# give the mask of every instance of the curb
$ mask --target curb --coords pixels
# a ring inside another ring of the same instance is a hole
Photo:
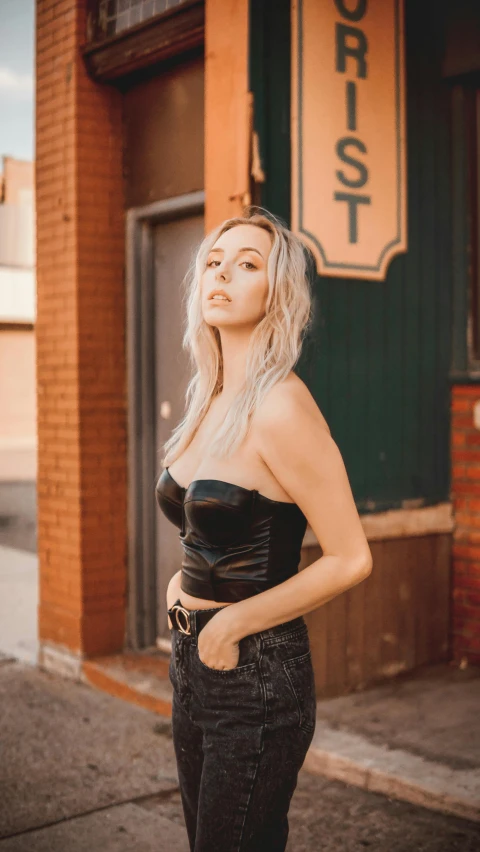
[[[164,717],[171,717],[172,688],[168,678],[168,660],[158,655],[126,653],[83,661],[81,671],[81,681],[116,697],[134,704]]]
[[[318,715],[315,734],[303,765],[306,771],[425,808],[480,823],[480,772],[476,769],[454,769],[445,764],[424,758],[406,751],[376,744],[361,735],[332,727]],[[172,688],[168,678],[168,659],[162,654],[124,653],[82,662],[81,678],[85,683],[165,717],[171,717]]]
[[[456,770],[444,765],[401,750],[377,745],[359,735],[333,729],[318,720],[313,742],[307,754],[303,767],[309,772],[356,786],[419,806],[480,823],[480,774],[477,769]]]

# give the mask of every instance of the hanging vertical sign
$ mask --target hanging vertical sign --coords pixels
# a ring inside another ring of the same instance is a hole
[[[406,162],[403,0],[292,0],[292,229],[302,237],[316,257],[318,272],[324,275],[385,280],[388,264],[396,254],[406,251]]]

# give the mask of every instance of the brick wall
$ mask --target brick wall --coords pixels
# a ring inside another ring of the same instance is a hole
[[[473,663],[480,663],[480,429],[475,426],[474,417],[475,403],[478,403],[480,421],[480,389],[477,385],[453,386],[452,395],[452,497],[454,504],[456,526],[453,545],[452,634],[454,660],[465,658]]]
[[[85,40],[85,5],[84,0],[37,0],[36,180],[38,301],[37,305],[38,517],[40,580],[39,627],[41,643],[53,644],[85,656],[112,651],[123,647],[126,597],[126,404],[124,264],[124,212],[122,172],[121,96],[112,86],[98,86],[86,75],[80,49]]]

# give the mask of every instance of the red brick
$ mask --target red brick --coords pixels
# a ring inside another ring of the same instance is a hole
[[[452,464],[452,480],[464,480],[467,475],[467,466],[464,464]]]
[[[454,447],[451,452],[451,458],[453,462],[472,462],[478,465],[480,464],[480,445],[478,450],[468,449],[463,448],[459,449]]]
[[[451,408],[452,412],[472,412],[472,401],[470,397],[465,396],[454,396],[451,402]]]
[[[471,429],[473,425],[472,420],[472,415],[463,413],[452,413],[452,424],[456,429]]]
[[[454,499],[461,494],[465,496],[465,495],[469,495],[480,496],[480,484],[473,480],[469,481],[465,480],[453,484],[452,489],[454,495]]]
[[[452,389],[452,398],[465,397],[469,397],[475,400],[480,398],[480,395],[478,386],[473,384],[466,384],[464,385],[455,385]]]
[[[124,269],[124,215],[122,161],[121,94],[112,87],[97,85],[88,77],[81,52],[85,29],[85,5],[81,0],[37,3],[37,102],[36,125],[37,157],[35,167],[37,214],[37,369],[39,452],[38,474],[38,514],[40,578],[40,638],[93,654],[121,650],[124,632],[126,573],[126,403]],[[107,484],[115,481],[115,501]],[[71,67],[71,78],[67,81],[66,70]]]
[[[467,446],[480,446],[480,433],[477,431],[465,432],[465,442]]]

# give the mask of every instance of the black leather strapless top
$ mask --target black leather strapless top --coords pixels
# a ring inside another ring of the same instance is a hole
[[[181,530],[179,536],[183,549],[181,587],[186,593],[196,597],[222,602],[235,602],[259,593],[282,582],[297,573],[301,552],[301,547],[307,524],[307,519],[296,503],[270,499],[256,491],[217,479],[197,479],[186,488],[180,486],[165,467],[156,483],[156,499],[165,516]]]

